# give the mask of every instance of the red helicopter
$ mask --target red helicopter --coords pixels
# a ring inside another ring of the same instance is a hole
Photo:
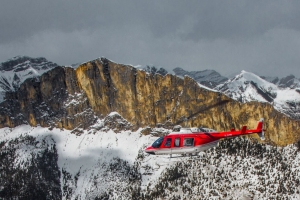
[[[252,130],[247,130],[247,126],[243,126],[241,130],[237,130],[233,129],[227,132],[217,132],[216,130],[205,128],[181,128],[179,132],[173,132],[163,137],[158,138],[153,144],[145,149],[146,153],[158,155],[166,154],[170,154],[170,157],[172,157],[172,154],[185,154],[193,155],[197,154],[197,153],[216,146],[221,139],[225,138],[229,138],[252,134],[257,133],[262,140],[264,140],[263,117],[258,123],[257,128]]]

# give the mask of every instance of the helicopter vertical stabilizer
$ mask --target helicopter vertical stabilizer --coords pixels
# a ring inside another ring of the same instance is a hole
[[[241,134],[245,134],[246,132],[247,126],[243,126],[241,130]]]
[[[258,123],[257,130],[261,132],[257,134],[259,135],[257,136],[259,136],[261,140],[265,140],[264,130],[264,126],[263,123],[264,119],[262,117]]]

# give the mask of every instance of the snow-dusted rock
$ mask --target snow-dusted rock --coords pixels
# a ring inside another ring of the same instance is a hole
[[[231,98],[239,101],[243,103],[254,101],[270,103],[277,110],[287,115],[294,119],[300,119],[300,93],[295,89],[287,88],[283,88],[271,83],[252,73],[244,71],[243,70],[240,74],[222,84],[218,85],[215,89],[223,93]]]
[[[58,66],[58,65],[49,61],[44,58],[33,58],[25,56],[18,56],[0,64],[0,102],[4,101],[3,100],[4,94],[5,92],[9,92],[17,90],[22,83],[27,79],[30,78],[38,77],[42,74]]]

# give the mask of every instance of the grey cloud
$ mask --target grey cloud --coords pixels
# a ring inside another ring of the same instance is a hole
[[[118,1],[112,0],[108,1],[92,0],[85,1],[79,0],[13,0],[2,0],[0,10],[0,62],[17,55],[42,56],[59,64],[70,64],[94,59],[100,56],[104,56],[117,62],[136,65],[154,64],[171,70],[176,67],[181,67],[191,70],[215,69],[222,74],[226,75],[242,70],[262,73],[262,75],[287,75],[291,73],[300,75],[298,68],[300,61],[299,57],[300,47],[300,25],[298,21],[300,13],[299,1],[259,0],[248,1],[244,0],[218,1],[181,1],[177,0],[167,1]]]
[[[204,5],[199,5],[199,9],[195,9],[192,13],[194,21],[194,25],[191,31],[187,32],[183,38],[196,40],[205,39],[213,40],[216,39],[222,39],[239,40],[256,38],[267,32],[268,30],[276,28],[286,28],[299,30],[299,23],[295,23],[299,18],[299,2],[294,1],[293,3],[289,2],[275,1],[240,1],[221,1],[211,1],[214,2]]]
[[[28,1],[17,0],[11,1],[7,0],[3,0],[0,9],[0,24],[3,28],[0,34],[1,42],[11,41],[17,38],[23,39],[38,31],[56,29],[70,32],[75,30],[113,27],[116,29],[121,26],[137,26],[143,28],[147,27],[154,37],[161,37],[165,35],[178,34],[183,39],[190,39],[197,40],[201,39],[238,38],[250,37],[258,34],[262,34],[268,30],[273,28],[277,28],[282,26],[293,29],[299,27],[298,19],[300,14],[298,1],[286,1],[283,3],[277,0],[261,1],[247,1],[243,0],[235,1],[195,1],[191,2],[179,1],[107,1],[91,0],[87,1],[75,0],[26,0]],[[181,27],[185,27],[188,22],[191,27],[184,30],[180,30]]]
[[[121,13],[117,12],[113,13],[114,4],[107,1],[101,1],[91,0],[87,1],[75,0],[54,0],[50,1],[46,0],[32,0],[24,1],[20,0],[12,1],[5,0],[1,3],[0,12],[0,24],[3,28],[0,33],[1,39],[1,43],[13,41],[16,39],[25,39],[39,31],[52,30],[60,30],[66,32],[70,32],[78,30],[91,29],[101,26],[104,28],[112,24],[118,25],[116,22],[116,16]]]

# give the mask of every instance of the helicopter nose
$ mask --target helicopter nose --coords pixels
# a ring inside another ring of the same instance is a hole
[[[155,154],[153,150],[153,147],[149,146],[149,147],[145,149],[145,152],[149,154],[153,154],[154,155]]]

